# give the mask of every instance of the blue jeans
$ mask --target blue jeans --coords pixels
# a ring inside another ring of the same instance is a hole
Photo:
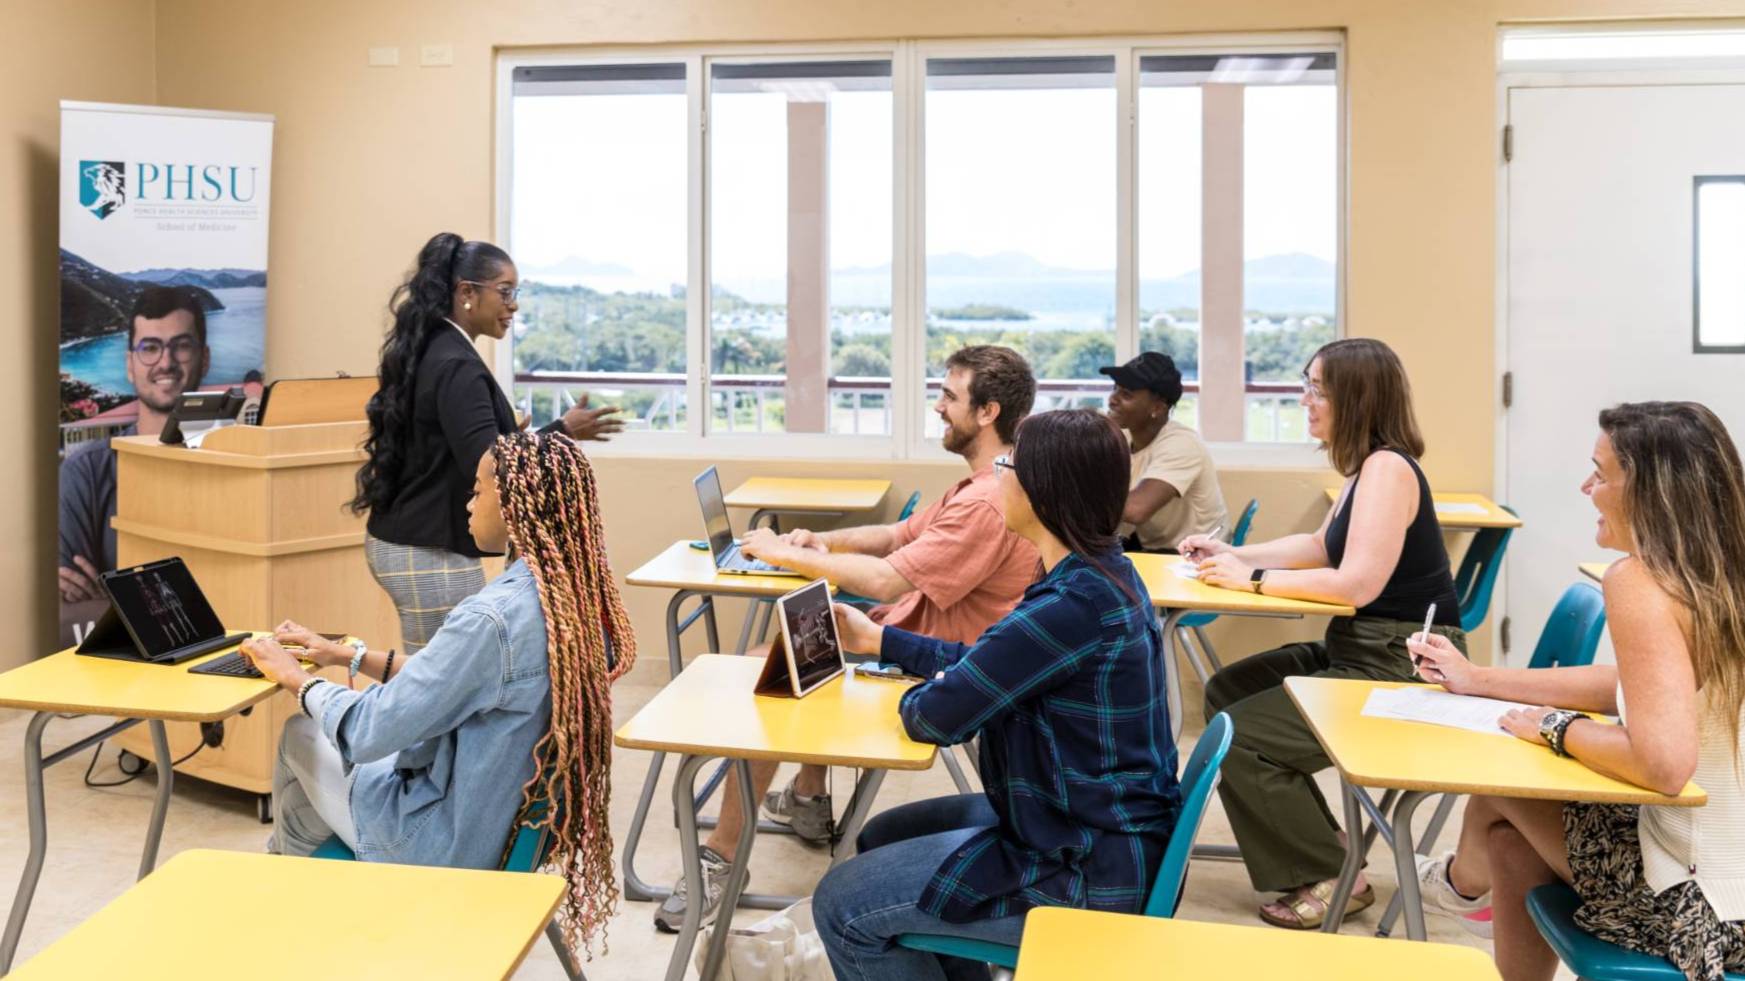
[[[983,965],[894,946],[896,937],[907,932],[966,937],[1016,946],[1022,934],[1023,914],[957,925],[920,911],[918,899],[939,866],[966,840],[998,820],[983,794],[968,794],[914,802],[884,812],[868,820],[857,840],[858,855],[828,872],[816,889],[813,902],[814,919],[838,981],[987,981]]]

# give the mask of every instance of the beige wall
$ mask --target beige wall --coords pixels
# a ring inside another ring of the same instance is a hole
[[[0,66],[0,256],[6,286],[0,289],[0,320],[16,332],[0,365],[0,435],[0,457],[12,462],[4,506],[0,513],[0,622],[8,626],[9,640],[0,647],[0,668],[12,666],[47,648],[55,639],[56,439],[48,421],[56,415],[59,313],[57,260],[58,222],[59,99],[150,104],[155,98],[154,5],[148,0],[86,0],[71,4],[40,0],[14,0],[5,7],[11,38]]]
[[[493,232],[494,51],[507,47],[916,37],[1100,35],[1341,28],[1347,32],[1350,113],[1347,333],[1379,336],[1398,348],[1412,372],[1431,449],[1425,466],[1441,488],[1490,489],[1494,427],[1495,31],[1502,20],[1745,15],[1745,2],[1642,0],[1098,0],[887,0],[669,0],[665,2],[514,0],[485,4],[440,0],[309,1],[157,0],[157,91],[162,103],[277,114],[268,365],[275,376],[373,370],[386,296],[424,238],[442,228],[481,238]],[[674,537],[690,533],[689,462],[615,459],[603,466],[614,554],[623,572]],[[1305,527],[1321,515],[1321,475],[1255,470],[1225,476],[1231,504],[1262,498],[1262,535]],[[28,61],[45,66],[41,132],[53,136],[50,99],[89,82],[83,70],[60,70],[63,30],[22,52]],[[932,495],[950,480],[950,469],[909,463],[893,469],[899,492],[920,486]],[[33,506],[12,513],[30,555],[47,555],[50,526]],[[1226,634],[1231,651],[1269,642],[1300,628],[1249,624]],[[644,646],[658,654],[661,598],[635,600]],[[453,67],[418,68],[418,45],[452,43]],[[367,69],[368,46],[399,45],[401,67]],[[26,303],[19,317],[50,337],[53,307]],[[11,367],[32,386],[48,375],[46,349],[35,364]],[[103,19],[87,6],[51,18],[95,26]],[[52,229],[32,228],[38,255],[52,255]],[[48,599],[10,599],[44,620]],[[38,451],[31,485],[40,499],[46,464]],[[726,480],[776,466],[728,466]],[[115,33],[116,40],[152,36],[138,27]]]

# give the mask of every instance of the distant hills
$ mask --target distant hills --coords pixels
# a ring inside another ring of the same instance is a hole
[[[209,289],[246,288],[250,287],[263,288],[267,285],[267,275],[265,271],[226,268],[209,270],[177,269],[151,269],[134,272],[118,273],[120,277],[139,283],[173,286],[195,286]]]
[[[127,330],[127,317],[135,298],[150,285],[180,285],[192,291],[200,299],[203,309],[209,312],[224,309],[224,304],[203,285],[188,283],[161,283],[155,280],[137,280],[110,272],[62,248],[59,254],[61,286],[61,343],[65,343]]]

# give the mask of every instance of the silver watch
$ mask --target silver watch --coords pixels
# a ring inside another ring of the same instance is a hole
[[[346,642],[355,652],[348,665],[348,678],[355,678],[361,668],[362,662],[368,650],[367,645],[361,640],[355,638]]]

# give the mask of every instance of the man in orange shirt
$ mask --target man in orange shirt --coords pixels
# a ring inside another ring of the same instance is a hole
[[[882,602],[870,615],[875,621],[943,640],[970,643],[1014,608],[1036,576],[1040,559],[1032,545],[1007,530],[999,507],[993,460],[1011,452],[1015,431],[1034,401],[1035,381],[1027,362],[1011,349],[983,344],[962,349],[949,358],[942,392],[935,409],[945,426],[944,448],[963,457],[973,473],[953,486],[937,503],[901,522],[822,532],[798,530],[779,536],[764,528],[750,532],[741,543],[741,552],[814,578],[827,578],[843,590]],[[804,842],[827,845],[832,833],[832,802],[825,786],[826,768],[804,765],[795,779],[779,793],[769,793],[778,763],[752,763],[754,793],[767,793],[762,809],[771,820],[790,825]],[[735,775],[724,786],[719,823],[702,849],[706,885],[705,924],[715,916],[743,821]],[[672,895],[655,911],[656,926],[670,933],[680,930],[687,902],[685,879],[681,876]]]

